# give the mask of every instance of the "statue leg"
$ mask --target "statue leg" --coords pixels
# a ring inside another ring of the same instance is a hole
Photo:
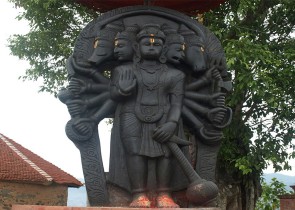
[[[169,186],[170,188],[171,172],[171,161],[170,157],[159,157],[157,161],[157,173],[158,195],[156,200],[156,204],[158,208],[179,208],[179,207],[173,200],[170,191]]]
[[[148,168],[148,158],[145,156],[139,155],[140,150],[141,146],[141,139],[142,127],[141,123],[137,118],[134,113],[127,112],[121,114],[120,118],[120,122],[121,126],[120,131],[127,158],[127,167],[128,175],[130,182],[132,193],[132,201],[129,206],[136,208],[149,208],[151,205],[151,203],[147,196],[146,191],[147,186]]]
[[[129,206],[135,208],[147,208],[151,207],[151,203],[146,193],[147,177],[148,172],[147,165],[147,157],[138,155],[128,155],[127,162],[128,175],[130,180],[132,192],[132,201]]]

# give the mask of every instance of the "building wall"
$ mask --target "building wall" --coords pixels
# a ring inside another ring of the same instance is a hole
[[[286,195],[280,196],[280,210],[295,210],[295,196],[294,194],[292,195]]]
[[[46,185],[29,184],[9,182],[4,182],[0,181],[0,209],[6,210],[10,210],[13,204],[19,204],[42,205],[48,205],[55,206],[59,205],[66,206],[67,204],[67,186],[59,185],[55,184],[44,186]]]

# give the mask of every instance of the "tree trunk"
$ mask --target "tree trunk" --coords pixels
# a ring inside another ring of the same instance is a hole
[[[261,186],[259,180],[259,175],[257,179],[243,177],[242,179],[238,180],[239,179],[234,180],[230,175],[224,175],[227,173],[223,170],[217,169],[217,179],[219,190],[218,206],[223,210],[255,210],[255,204],[261,192]]]

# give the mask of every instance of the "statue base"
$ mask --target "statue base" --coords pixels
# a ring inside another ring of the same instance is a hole
[[[12,208],[12,210],[143,210],[140,208],[135,208],[117,207],[75,207],[57,206],[47,206],[29,205],[13,205]],[[220,208],[212,207],[199,207],[197,208],[182,208],[180,209],[183,210],[221,210]],[[153,210],[173,210],[175,209],[179,210],[180,208],[153,208]]]
[[[129,205],[132,198],[130,193],[123,189],[108,182],[107,186],[109,195],[110,207],[115,208],[119,207],[122,208],[129,209]],[[181,190],[183,191],[178,191],[172,192],[172,196],[174,201],[183,209],[199,209],[200,206],[195,206],[189,202],[186,196],[186,190]],[[156,201],[157,193],[152,191],[150,191],[149,193],[148,191],[148,196],[151,202],[152,209],[154,209],[156,205]],[[217,201],[216,199],[209,202],[205,205],[202,205],[202,209],[203,208],[212,209],[216,210],[215,209],[211,207],[217,207]]]

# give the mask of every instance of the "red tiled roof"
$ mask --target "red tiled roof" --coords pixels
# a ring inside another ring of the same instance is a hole
[[[0,181],[11,181],[29,183],[41,184],[50,185],[51,183],[55,183],[72,187],[77,187],[82,186],[82,183],[70,175],[54,165],[15,142],[4,135],[0,134]]]

